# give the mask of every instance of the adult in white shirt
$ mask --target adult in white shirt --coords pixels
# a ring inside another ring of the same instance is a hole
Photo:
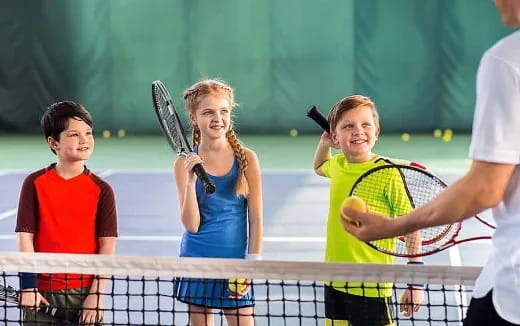
[[[473,295],[464,325],[520,325],[520,30],[500,40],[483,55],[477,75],[477,95],[472,137],[469,153],[472,163],[469,172],[457,182],[441,193],[435,200],[398,219],[392,220],[381,216],[360,213],[347,209],[346,214],[360,221],[360,227],[341,221],[348,232],[365,241],[391,237],[409,233],[425,227],[451,223],[471,217],[486,209],[491,208],[497,227],[493,237],[491,254],[476,283]],[[507,26],[516,27],[520,26],[520,0],[495,0],[495,4]]]

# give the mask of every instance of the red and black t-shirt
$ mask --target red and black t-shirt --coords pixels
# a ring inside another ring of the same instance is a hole
[[[70,179],[64,179],[57,173],[54,164],[31,174],[24,181],[20,195],[16,228],[15,232],[23,232],[34,233],[34,246],[35,252],[92,254],[98,253],[98,237],[117,237],[117,220],[114,193],[109,184],[92,173],[86,167],[82,174]],[[65,275],[51,274],[38,274],[38,289],[43,290],[53,290],[89,287],[92,281],[92,277],[67,274],[65,280]]]

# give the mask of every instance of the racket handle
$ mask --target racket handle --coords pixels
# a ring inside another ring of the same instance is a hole
[[[38,312],[41,313],[48,315],[60,320],[67,321],[77,324],[79,320],[79,312],[75,310],[68,309],[58,308],[48,305],[40,305]]]
[[[325,131],[329,133],[330,133],[330,126],[326,117],[320,112],[316,106],[312,106],[308,111],[307,113],[307,117],[311,118],[313,120]]]
[[[202,181],[204,189],[207,194],[211,194],[214,193],[216,188],[209,178],[208,174],[206,172],[203,168],[201,164],[196,164],[193,168],[198,178]]]

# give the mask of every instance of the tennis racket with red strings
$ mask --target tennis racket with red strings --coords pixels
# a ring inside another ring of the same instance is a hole
[[[375,213],[385,211],[393,204],[380,199],[389,198],[397,191],[402,193],[409,202],[409,206],[413,209],[424,205],[438,196],[448,185],[438,176],[419,163],[385,158],[379,158],[387,163],[369,170],[359,177],[354,184],[349,195],[361,197],[368,204],[368,210]],[[381,252],[400,257],[417,257],[429,255],[444,250],[461,243],[477,240],[491,239],[490,235],[477,236],[464,238],[460,238],[462,227],[466,222],[456,222],[456,223],[433,227],[425,228],[405,236],[401,236],[394,239],[386,239],[367,242],[368,245]],[[327,120],[314,105],[308,112],[308,116],[321,126],[323,130],[330,132]],[[489,234],[495,227],[476,215],[473,220],[479,221],[484,230],[481,232]],[[386,207],[377,207],[377,205],[386,205]]]

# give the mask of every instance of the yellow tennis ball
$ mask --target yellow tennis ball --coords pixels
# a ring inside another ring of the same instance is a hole
[[[408,142],[409,141],[411,137],[409,133],[403,133],[401,136],[401,140],[404,142]]]
[[[438,129],[435,129],[433,133],[434,137],[439,138],[442,136],[442,130]]]
[[[292,129],[289,131],[289,135],[293,137],[294,137],[298,136],[298,132],[297,129]]]
[[[126,131],[123,129],[119,129],[117,133],[118,137],[125,137],[126,135]]]
[[[444,142],[448,143],[449,142],[452,140],[452,135],[450,134],[444,134],[442,138]]]
[[[109,138],[111,136],[111,132],[108,130],[104,130],[102,133],[102,137],[105,138]]]
[[[346,215],[343,211],[344,208],[348,208],[361,212],[367,212],[368,208],[365,202],[362,198],[355,196],[349,196],[343,201],[341,206],[340,217],[352,224],[359,226],[359,221],[355,221],[350,217]]]
[[[453,135],[453,131],[450,129],[445,129],[444,134],[444,135],[448,135],[452,136]]]
[[[247,279],[245,278],[230,278],[228,284],[229,291],[232,293],[236,293],[242,295],[243,295],[248,292],[247,291],[249,285]]]

